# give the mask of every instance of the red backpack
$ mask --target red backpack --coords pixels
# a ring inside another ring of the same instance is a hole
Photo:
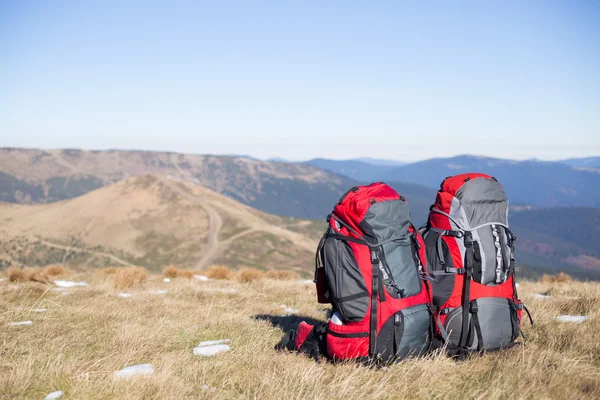
[[[446,345],[449,354],[463,357],[472,351],[495,350],[512,346],[519,335],[523,308],[527,311],[532,324],[531,316],[518,297],[515,281],[515,237],[508,228],[508,201],[502,185],[494,178],[484,174],[470,173],[446,178],[442,183],[434,204],[431,208],[427,225],[423,233],[427,250],[428,270],[432,277],[433,299],[437,337]]]
[[[429,350],[433,334],[430,284],[426,279],[426,258],[425,247],[422,237],[410,222],[409,210],[407,201],[391,188],[383,183],[374,183],[367,186],[354,187],[343,196],[328,218],[329,226],[319,245],[316,256],[315,279],[319,303],[329,303],[333,305],[330,319],[326,327],[301,323],[294,341],[297,350],[313,353],[324,353],[336,360],[359,359],[375,362],[387,362],[422,354]]]

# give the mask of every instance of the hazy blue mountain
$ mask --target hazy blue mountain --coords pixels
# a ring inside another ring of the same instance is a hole
[[[585,158],[576,158],[568,159],[560,161],[561,162],[576,168],[590,168],[595,169],[600,171],[600,157],[589,157]]]
[[[383,166],[401,166],[407,164],[407,163],[402,161],[396,160],[384,159],[380,159],[368,157],[364,157],[355,159],[354,160],[363,162],[374,165]]]
[[[394,168],[383,173],[382,180],[387,181],[400,181],[424,185],[433,188],[439,188],[440,183],[448,176],[470,172],[479,172],[488,174],[497,178],[504,186],[508,196],[513,204],[529,204],[540,207],[571,206],[583,206],[600,207],[600,174],[592,171],[579,170],[560,162],[545,162],[532,160],[518,161],[464,155],[451,158],[438,158],[414,163]]]
[[[334,160],[318,158],[306,161],[306,163],[315,167],[354,179],[361,181],[367,182],[382,181],[385,174],[395,168],[395,166],[385,165],[377,165],[362,161],[356,160]],[[398,181],[396,178],[394,181]]]

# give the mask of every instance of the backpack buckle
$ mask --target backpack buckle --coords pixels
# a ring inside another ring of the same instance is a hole
[[[478,311],[478,306],[476,302],[477,301],[474,301],[470,303],[470,312],[473,313],[477,313]]]

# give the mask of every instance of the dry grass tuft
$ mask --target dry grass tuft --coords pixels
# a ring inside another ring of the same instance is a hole
[[[279,270],[271,269],[266,272],[265,277],[266,279],[279,280],[298,280],[300,279],[300,275],[294,271],[288,270]]]
[[[180,277],[188,279],[192,279],[194,275],[194,271],[185,269],[177,268],[177,267],[173,265],[169,265],[168,267],[163,270],[163,275],[168,278],[180,278]]]
[[[96,274],[100,276],[110,276],[115,274],[120,267],[108,267],[104,268],[96,270]]]
[[[213,265],[208,268],[205,274],[208,278],[218,280],[227,280],[232,279],[233,273],[228,267],[221,265]]]
[[[148,277],[148,273],[146,269],[142,267],[123,267],[121,268],[117,268],[114,277],[114,287],[118,289],[125,289],[130,288],[136,286],[143,286]]]
[[[240,282],[244,283],[249,282],[256,281],[264,279],[264,272],[259,270],[255,268],[244,268],[239,270],[236,275],[236,279]]]
[[[49,277],[52,277],[64,275],[67,273],[67,269],[62,266],[63,265],[57,264],[53,264],[45,267],[42,271],[43,274]]]
[[[30,281],[37,282],[45,283],[49,283],[48,275],[47,277],[40,268],[35,268],[27,267],[23,268],[11,267],[7,270],[7,275],[8,279],[12,282],[17,282],[21,283]]]
[[[556,283],[568,283],[572,281],[574,281],[573,280],[570,275],[567,274],[563,272],[560,272],[560,273],[556,275],[552,275],[544,274],[541,279],[542,284],[543,283],[549,284]]]

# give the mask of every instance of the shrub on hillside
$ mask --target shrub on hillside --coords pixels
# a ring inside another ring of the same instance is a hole
[[[62,275],[66,274],[67,271],[62,265],[58,264],[53,264],[45,267],[42,271],[42,273],[49,277],[61,276]]]
[[[288,270],[278,270],[272,269],[268,271],[267,271],[265,275],[266,279],[281,280],[299,280],[300,278],[299,274],[294,271]]]
[[[31,281],[45,283],[49,283],[48,277],[44,274],[40,268],[35,268],[27,267],[23,268],[11,267],[7,271],[7,278],[12,282],[24,282]]]
[[[173,265],[169,265],[168,267],[163,270],[163,275],[168,278],[177,278],[182,277],[188,279],[192,279],[194,274],[195,273],[191,270],[181,269]]]
[[[205,274],[208,278],[212,279],[221,280],[227,280],[231,279],[233,273],[232,272],[228,267],[221,265],[214,265],[210,267],[209,267],[206,272]]]
[[[239,281],[244,283],[253,281],[262,280],[264,277],[264,272],[254,268],[244,268],[240,270],[239,270],[237,274],[236,275],[236,279]]]
[[[145,268],[141,267],[124,267],[120,268],[117,268],[114,277],[114,287],[118,289],[125,289],[130,288],[136,286],[141,286],[146,281],[148,277],[148,273]]]
[[[542,283],[567,283],[572,281],[572,280],[571,276],[563,272],[560,272],[560,273],[556,275],[552,275],[544,274],[541,279]]]

